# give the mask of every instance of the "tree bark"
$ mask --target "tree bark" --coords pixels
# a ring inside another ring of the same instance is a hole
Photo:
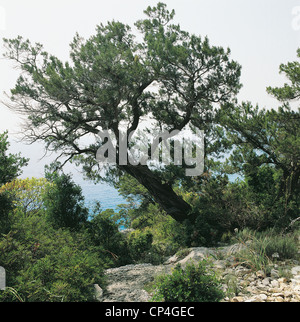
[[[177,195],[169,184],[165,184],[161,182],[157,176],[146,166],[142,165],[132,166],[134,165],[121,165],[120,168],[125,171],[136,179],[141,184],[147,189],[157,203],[173,218],[178,222],[182,222],[187,219],[191,219],[191,211],[192,209],[190,205],[184,201],[181,197]]]

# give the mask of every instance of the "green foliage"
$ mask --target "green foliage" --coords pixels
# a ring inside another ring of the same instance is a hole
[[[176,266],[171,275],[164,275],[158,278],[156,285],[156,289],[151,301],[178,302],[219,302],[224,296],[223,292],[221,289],[221,282],[216,277],[213,271],[209,267],[209,263],[204,260],[195,265],[194,263],[189,263],[184,269],[179,265]]]
[[[281,64],[280,67],[280,73],[284,73],[290,83],[289,84],[285,83],[283,87],[274,87],[276,88],[268,87],[267,89],[268,93],[269,93],[276,97],[279,101],[283,101],[284,102],[293,100],[298,99],[300,98],[300,63],[296,61],[294,62],[289,62],[286,64]],[[297,51],[297,57],[300,58],[300,47]]]
[[[148,202],[153,203],[153,198],[152,200],[151,196],[145,187],[140,184],[139,184],[137,180],[131,176],[127,174],[124,174],[118,181],[115,186],[118,190],[119,193],[126,198],[128,202],[130,202],[133,206],[137,203],[139,202],[143,204],[150,203]]]
[[[12,210],[13,208],[13,204],[11,199],[6,193],[2,192],[1,194],[0,192],[0,235],[3,234],[5,234],[9,232],[11,225],[11,219],[9,214]]]
[[[299,215],[299,186],[300,170],[299,111],[299,107],[291,108],[290,101],[297,103],[299,99],[299,82],[300,76],[299,61],[280,66],[280,71],[285,73],[290,83],[281,88],[274,88],[268,87],[268,91],[284,104],[277,109],[264,109],[252,106],[251,102],[243,102],[239,105],[227,104],[219,114],[219,122],[226,129],[226,133],[222,140],[228,146],[232,146],[232,153],[229,159],[232,171],[242,173],[245,177],[248,184],[253,193],[252,197],[256,203],[262,205],[263,210],[268,212],[270,217],[267,226],[275,225],[281,227],[286,226]],[[300,57],[300,49],[297,56]]]
[[[230,50],[211,45],[207,37],[202,38],[181,29],[179,25],[173,24],[174,11],[170,12],[165,4],[159,3],[154,7],[148,7],[144,12],[147,17],[136,22],[134,28],[120,22],[114,21],[97,25],[95,34],[85,40],[77,34],[70,45],[70,62],[63,63],[60,59],[45,52],[42,44],[33,44],[19,36],[14,39],[3,39],[6,50],[4,56],[17,64],[21,72],[11,93],[11,108],[27,116],[27,125],[24,134],[29,140],[42,140],[48,150],[57,152],[62,156],[82,167],[87,177],[96,180],[110,180],[115,182],[125,173],[129,174],[147,189],[147,193],[167,211],[172,210],[169,215],[181,222],[187,218],[190,207],[173,191],[172,182],[165,183],[165,175],[159,171],[154,172],[149,165],[135,166],[117,164],[106,171],[99,171],[99,164],[95,157],[99,147],[106,143],[99,143],[99,130],[111,131],[119,142],[119,131],[122,125],[126,125],[129,133],[137,130],[143,118],[152,118],[153,127],[149,121],[149,132],[153,131],[156,126],[168,130],[180,130],[189,125],[202,129],[209,135],[216,112],[222,103],[232,101],[241,87],[240,80],[241,66],[230,58]]]
[[[26,302],[47,301],[92,301],[94,295],[93,284],[98,283],[104,286],[104,281],[102,271],[104,266],[101,248],[92,247],[85,243],[83,236],[71,234],[68,230],[55,230],[47,221],[44,215],[40,213],[27,217],[20,217],[18,222],[15,222],[10,233],[2,236],[0,240],[0,260],[1,266],[5,267],[7,275],[7,283],[8,289],[0,293],[0,297],[1,301],[18,301],[21,299]],[[18,298],[13,295],[18,293]],[[11,292],[11,288],[16,292]]]
[[[26,216],[30,215],[37,212],[42,209],[45,205],[44,198],[46,191],[54,189],[54,185],[49,182],[44,178],[36,178],[32,178],[20,179],[15,179],[12,181],[7,183],[0,188],[0,193],[4,192],[12,200],[14,207],[20,211]]]
[[[128,238],[128,246],[130,254],[131,257],[135,260],[140,260],[146,257],[147,253],[149,253],[151,249],[152,246],[153,236],[150,232],[146,230],[147,231],[135,231],[131,232]]]
[[[86,217],[82,217],[83,212],[87,216],[87,211],[83,206],[83,199],[80,188],[74,185],[69,176],[48,175],[49,181],[44,178],[19,179],[9,176],[14,180],[4,183],[0,188],[0,230],[1,234],[0,241],[0,265],[5,268],[7,289],[0,292],[0,301],[24,301],[28,302],[47,301],[94,301],[94,283],[99,283],[103,288],[106,284],[103,275],[103,269],[111,264],[110,258],[101,244],[93,245],[90,241],[87,231],[82,225],[86,221]],[[58,211],[59,206],[63,217],[55,218],[48,215],[54,213],[54,210]],[[15,170],[11,172],[17,174],[16,170],[19,166],[15,166]],[[81,230],[79,233],[79,225],[81,223]],[[73,221],[69,220],[71,215]],[[85,211],[76,211],[81,209]]]
[[[158,264],[164,261],[166,257],[174,254],[184,243],[184,225],[179,223],[160,209],[160,207],[156,204],[146,202],[142,202],[140,206],[133,209],[129,208],[126,215],[130,217],[131,227],[136,230],[128,236],[128,245],[129,251],[132,255],[132,260],[145,261],[155,264]],[[144,246],[139,248],[139,244]]]
[[[284,235],[280,235],[278,234],[275,236],[271,236],[267,238],[265,250],[268,257],[271,258],[273,257],[281,260],[290,259],[296,259],[298,256],[298,250],[299,248],[297,242],[297,236]],[[276,256],[272,255],[276,254]]]
[[[288,259],[298,259],[299,257],[298,251],[299,245],[298,236],[299,238],[299,232],[287,234],[281,234],[277,231],[269,229],[263,232],[257,232],[247,229],[238,233],[235,239],[246,246],[246,247],[239,252],[236,256],[236,260],[243,265],[255,271],[258,270],[263,270],[267,275],[270,271],[270,268],[274,262]]]
[[[106,210],[93,215],[91,219],[86,225],[86,230],[89,238],[92,245],[101,246],[106,254],[107,261],[112,263],[113,266],[117,266],[124,265],[130,263],[130,256],[128,256],[128,251],[126,241],[120,232],[118,223],[115,221],[114,216],[115,214],[113,210],[109,209]]]
[[[51,188],[47,190],[44,196],[44,201],[48,216],[50,221],[56,228],[61,227],[65,227],[74,230],[78,230],[82,224],[86,222],[88,217],[88,209],[84,205],[84,196],[83,198],[81,187],[73,182],[71,176],[63,173],[61,174],[55,173],[46,173],[46,175],[53,184]]]
[[[1,134],[0,135],[0,186],[6,183],[11,181],[16,178],[22,173],[21,169],[22,167],[27,165],[28,161],[28,159],[21,157],[20,154],[12,154],[8,153],[9,146],[8,137],[7,131]]]
[[[264,225],[266,212],[260,204],[256,204],[253,200],[254,199],[247,183],[240,180],[231,183],[226,175],[219,175],[215,176],[207,174],[190,188],[190,192],[183,192],[185,198],[192,206],[194,210],[198,215],[195,222],[185,222],[185,246],[215,246],[222,241],[223,236],[227,234],[232,234],[236,228],[241,229],[248,227],[255,229],[261,229]]]
[[[13,208],[13,199],[10,193],[1,189],[1,186],[6,184],[17,178],[21,173],[21,167],[27,165],[28,160],[20,156],[20,154],[12,154],[8,153],[9,146],[8,137],[7,131],[0,135],[0,234],[9,232],[11,224],[10,219],[9,213]]]

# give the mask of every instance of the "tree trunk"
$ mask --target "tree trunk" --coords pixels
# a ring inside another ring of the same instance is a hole
[[[189,215],[192,209],[190,205],[184,201],[181,197],[177,195],[169,184],[163,184],[155,174],[146,166],[140,165],[135,166],[131,165],[121,165],[120,168],[138,180],[138,182],[144,186],[150,193],[158,204],[173,218],[178,222],[182,222],[187,219],[193,219]]]

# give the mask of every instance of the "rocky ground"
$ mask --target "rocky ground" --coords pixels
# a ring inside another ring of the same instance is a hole
[[[154,280],[156,276],[161,274],[170,273],[178,262],[184,267],[191,260],[196,262],[208,257],[212,260],[214,269],[223,281],[223,288],[227,295],[222,302],[300,302],[300,263],[296,261],[280,262],[272,268],[268,277],[261,271],[253,271],[237,264],[234,260],[234,253],[240,249],[241,245],[232,245],[232,246],[216,248],[207,248],[203,247],[191,248],[185,251],[184,256],[179,257],[175,255],[166,260],[164,264],[158,265],[146,264],[128,265],[116,268],[108,269],[106,272],[109,284],[105,292],[97,285],[95,285],[98,300],[102,302],[147,302],[152,297],[145,289]]]

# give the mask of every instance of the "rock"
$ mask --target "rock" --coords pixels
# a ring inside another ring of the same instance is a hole
[[[244,300],[244,302],[258,302],[256,298],[252,298]]]
[[[223,270],[225,270],[226,266],[226,262],[223,260],[216,260],[213,264],[214,269]]]
[[[280,283],[287,283],[287,279],[285,278],[279,278],[278,281]]]
[[[269,293],[274,293],[272,294],[276,293],[280,293],[280,288],[275,288],[277,287],[273,288],[269,288],[268,292],[269,290]]]
[[[262,302],[266,301],[268,297],[266,294],[263,293],[258,295],[257,294],[256,299],[257,301]]]
[[[233,297],[231,300],[231,302],[244,302],[244,298],[241,296],[236,296],[237,297]]]
[[[212,268],[219,273],[217,275],[223,278],[223,290],[228,292],[222,302],[300,302],[300,266],[296,264],[290,271],[293,276],[290,280],[283,277],[279,278],[279,272],[283,264],[278,261],[278,265],[271,270],[271,277],[266,277],[263,271],[254,272],[240,265],[235,266],[236,262],[232,261],[234,251],[239,249],[239,245],[217,248],[196,247],[188,249],[187,255],[183,258],[178,258],[176,254],[168,259],[161,265],[144,264],[130,265],[109,269],[105,271],[108,281],[108,286],[106,290],[102,290],[100,286],[95,283],[95,297],[98,301],[107,302],[148,302],[152,295],[145,290],[145,287],[153,282],[158,275],[171,273],[173,268],[179,263],[184,267],[191,261],[196,263],[208,257],[212,260]],[[217,259],[219,255],[221,259]]]
[[[281,296],[275,298],[275,302],[284,302],[284,301],[283,297],[279,297]]]
[[[261,282],[264,286],[268,286],[270,282],[270,278],[266,277],[268,278],[264,278]]]
[[[294,275],[300,274],[300,266],[296,266],[291,269],[291,273]]]
[[[241,266],[237,266],[235,271],[235,275],[239,277],[243,277],[247,272],[248,274],[249,270]]]
[[[278,278],[279,276],[279,272],[277,270],[273,269],[271,270],[271,274],[270,274],[272,278]]]
[[[248,287],[250,283],[250,282],[251,281],[245,280],[244,279],[240,281],[240,285],[244,288]]]
[[[177,262],[178,261],[178,257],[176,254],[174,255],[165,261],[164,264],[165,265],[173,264]]]
[[[279,286],[279,282],[276,280],[272,280],[270,283],[273,289],[274,288],[278,288]]]
[[[294,275],[293,279],[290,280],[292,280],[300,282],[300,275]]]
[[[265,275],[263,271],[260,270],[256,272],[256,275],[257,277],[262,279],[262,277],[263,279]]]
[[[184,267],[191,261],[196,262],[200,261],[206,258],[210,255],[214,253],[214,252],[215,251],[205,247],[194,247],[196,248],[192,248],[190,253],[183,259],[178,262],[180,264]]]
[[[95,300],[98,301],[102,301],[103,297],[103,290],[98,284],[94,284],[95,294]]]
[[[286,298],[294,296],[292,295],[294,294],[290,291],[285,291],[284,294],[285,299]]]
[[[293,289],[294,289],[294,291],[299,293],[300,296],[300,285],[295,285]]]
[[[260,289],[259,291],[256,287],[250,286],[246,288],[247,292],[251,293],[252,294],[259,294],[260,293]]]
[[[266,285],[262,284],[261,281],[258,281],[256,285],[256,288],[260,291],[264,291],[266,289]]]
[[[144,289],[145,285],[149,283],[153,282],[156,276],[161,274],[170,273],[171,271],[171,267],[166,265],[160,265],[156,266],[151,264],[139,264],[135,265],[128,265],[116,268],[108,269],[105,274],[109,282],[107,289],[103,294],[102,302],[147,302],[151,297]]]

